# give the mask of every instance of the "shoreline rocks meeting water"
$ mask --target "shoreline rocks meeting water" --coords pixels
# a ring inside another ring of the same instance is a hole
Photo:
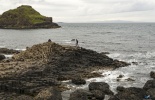
[[[45,43],[34,45],[21,52],[17,54],[14,54],[12,58],[8,61],[2,60],[0,63],[0,95],[1,99],[5,99],[9,100],[11,98],[21,98],[25,96],[33,99],[40,100],[35,98],[40,98],[45,97],[42,95],[47,95],[51,98],[56,98],[51,96],[53,95],[51,94],[55,94],[55,90],[58,91],[63,91],[67,89],[67,86],[60,81],[67,80],[73,80],[79,83],[81,83],[77,81],[82,81],[82,83],[86,83],[82,80],[84,79],[93,77],[102,76],[98,73],[93,73],[91,72],[96,70],[103,69],[115,69],[120,67],[124,67],[130,65],[127,63],[122,61],[114,60],[103,54],[98,53],[94,51],[80,47],[79,47],[60,45],[56,43],[52,42],[45,42]],[[57,99],[50,99],[51,100],[61,100],[61,98]],[[79,80],[75,79],[75,77],[79,77]],[[49,87],[52,90],[48,90]]]
[[[112,59],[107,56],[103,53],[98,53],[94,51],[87,49],[79,47],[60,45],[51,41],[40,44],[34,45],[31,47],[27,47],[26,51],[18,51],[4,48],[0,49],[0,52],[4,54],[13,54],[13,57],[6,61],[3,55],[1,56],[0,67],[0,99],[11,100],[9,99],[18,100],[23,100],[26,98],[30,100],[62,100],[61,92],[62,92],[68,89],[67,85],[60,81],[71,80],[72,83],[78,85],[86,84],[85,79],[90,78],[103,76],[99,73],[92,73],[92,71],[96,71],[100,69],[115,69],[120,67],[124,67],[129,65],[128,63]],[[142,88],[130,87],[127,88],[120,86],[117,87],[117,94],[115,94],[110,90],[110,86],[104,82],[91,82],[88,86],[89,90],[79,89],[75,90],[70,96],[69,100],[104,100],[106,94],[110,97],[108,100],[148,100],[146,99],[154,100],[155,96],[155,84],[154,80],[148,80]],[[155,71],[150,72],[150,77],[154,79]],[[124,76],[120,74],[118,78],[122,78]]]

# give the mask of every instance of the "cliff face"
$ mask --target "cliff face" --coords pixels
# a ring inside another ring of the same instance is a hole
[[[53,23],[52,17],[46,17],[42,15],[31,7],[32,6],[25,5],[23,5],[19,7],[18,8],[7,11],[3,13],[0,17],[0,28],[4,28],[19,29],[36,28],[58,28],[61,26],[57,25],[59,24]]]

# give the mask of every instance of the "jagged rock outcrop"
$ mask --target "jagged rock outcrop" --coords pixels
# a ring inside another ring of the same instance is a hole
[[[64,90],[65,89],[59,80],[66,80],[75,78],[80,76],[81,79],[99,76],[99,74],[91,73],[92,71],[100,69],[109,68],[114,68],[123,67],[129,65],[128,63],[114,60],[105,55],[98,53],[94,51],[83,48],[78,47],[66,46],[60,45],[50,41],[44,43],[35,45],[31,47],[28,47],[25,51],[21,51],[20,53],[13,55],[12,59],[8,62],[1,62],[0,65],[0,92],[11,93],[15,93],[18,95],[25,95],[29,97],[33,97],[38,95],[38,93],[39,93],[46,88],[51,87],[56,87],[60,90]],[[96,97],[100,98],[104,97],[101,92],[101,96],[96,94]],[[95,90],[93,93],[98,93],[100,92]]]
[[[57,44],[53,42],[46,42],[46,43],[35,45],[30,48],[27,49],[27,50],[13,56],[13,59],[16,61],[20,61],[29,62],[36,61],[41,63],[44,64],[44,67],[42,66],[43,73],[48,73],[56,75],[56,77],[60,78],[61,76],[66,77],[63,79],[72,79],[75,77],[81,76],[83,78],[89,77],[92,75],[96,76],[94,75],[96,74],[90,73],[91,71],[96,69],[112,68],[116,68],[126,66],[129,64],[124,62],[114,60],[105,55],[103,55],[94,51],[82,48],[73,47],[69,46],[64,46]],[[80,75],[78,75],[74,73],[78,73]]]
[[[42,15],[31,7],[31,6],[26,5],[22,5],[15,9],[9,10],[3,13],[0,17],[0,28],[9,29],[28,29],[43,28],[58,28],[61,26],[57,25],[59,24],[53,23],[52,17],[46,17]]]

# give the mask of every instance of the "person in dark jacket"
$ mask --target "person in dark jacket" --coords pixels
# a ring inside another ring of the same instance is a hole
[[[78,40],[76,38],[76,47],[80,46],[78,44]]]

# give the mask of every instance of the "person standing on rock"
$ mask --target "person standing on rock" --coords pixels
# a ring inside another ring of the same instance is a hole
[[[76,47],[80,46],[78,44],[78,40],[76,38],[75,42],[76,40]]]

